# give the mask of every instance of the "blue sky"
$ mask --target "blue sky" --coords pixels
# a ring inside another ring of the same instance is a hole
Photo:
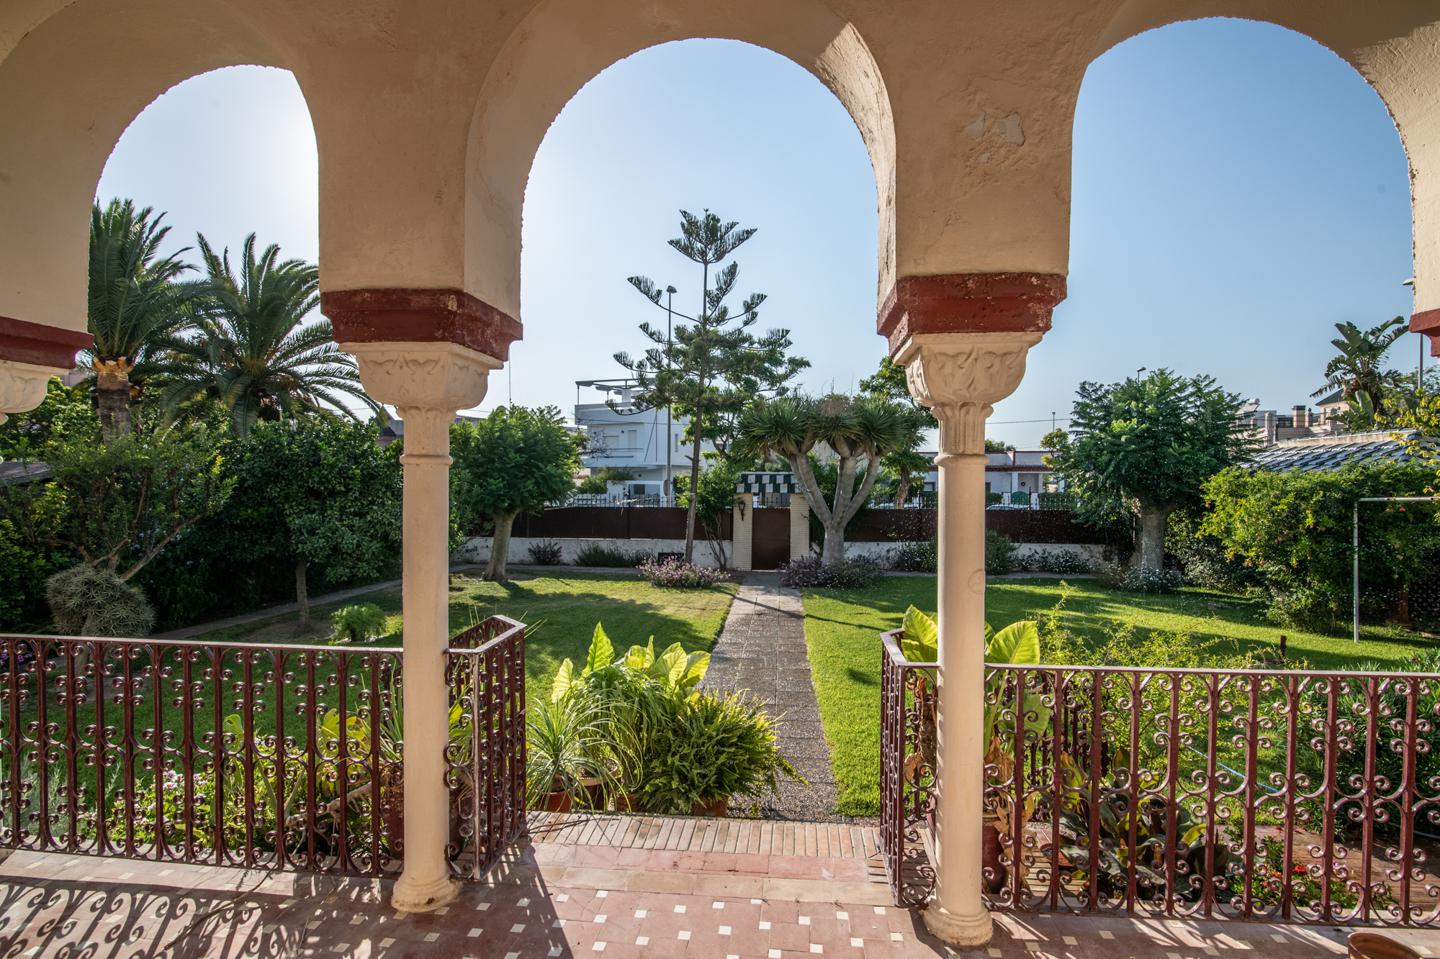
[[[1307,399],[1329,354],[1333,322],[1349,319],[1367,325],[1411,310],[1405,281],[1411,271],[1408,176],[1401,144],[1380,100],[1351,68],[1315,43],[1279,28],[1233,20],[1172,26],[1126,42],[1093,63],[1082,87],[1075,131],[1070,290],[1018,393],[997,406],[989,435],[1028,447],[1049,429],[1052,410],[1064,419],[1079,381],[1120,379],[1142,367],[1211,373],[1228,388],[1282,409]],[[612,352],[642,347],[636,324],[654,312],[624,280],[636,272],[678,287],[677,306],[694,309],[699,273],[664,243],[677,232],[677,210],[707,207],[760,231],[742,250],[738,293],[767,292],[760,325],[790,327],[797,351],[814,363],[801,385],[810,390],[850,389],[878,363],[884,344],[874,331],[876,257],[874,181],[861,138],[838,101],[804,69],[765,50],[725,41],[690,41],[653,48],[615,65],[585,87],[561,113],[538,152],[527,193],[522,258],[523,342],[515,345],[511,372],[495,375],[487,403],[573,404],[575,379],[617,376]],[[192,245],[194,232],[235,247],[250,230],[292,255],[313,258],[318,253],[315,145],[305,106],[293,78],[281,71],[238,68],[192,79],[155,101],[124,134],[98,186],[100,198],[123,194],[168,212],[175,240]],[[1407,336],[1391,359],[1396,367],[1414,369],[1418,338]]]

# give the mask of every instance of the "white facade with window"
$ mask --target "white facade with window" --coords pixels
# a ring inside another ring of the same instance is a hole
[[[688,420],[680,416],[671,417],[667,432],[667,414],[665,409],[638,410],[633,403],[634,381],[617,379],[577,381],[577,400],[574,410],[575,427],[586,436],[586,448],[581,457],[583,466],[593,472],[601,469],[624,470],[631,478],[609,483],[608,496],[631,498],[668,496],[667,468],[671,476],[689,474],[691,446],[684,438]],[[704,442],[702,452],[714,450],[713,444]]]

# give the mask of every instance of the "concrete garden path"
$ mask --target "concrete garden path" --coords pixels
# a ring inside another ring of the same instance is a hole
[[[767,818],[816,821],[844,821],[835,814],[836,787],[811,676],[804,633],[802,600],[799,591],[780,586],[778,573],[747,573],[712,653],[710,666],[702,686],[715,689],[749,690],[774,715],[784,716],[779,726],[780,753],[805,777],[806,785],[787,781],[781,785],[780,795],[762,802],[761,814]]]

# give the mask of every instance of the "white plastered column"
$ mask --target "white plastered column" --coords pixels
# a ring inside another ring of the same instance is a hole
[[[1038,332],[920,334],[909,337],[896,353],[896,362],[905,364],[911,394],[934,413],[939,423],[938,600],[937,782],[935,794],[935,893],[923,916],[928,930],[947,942],[962,947],[979,947],[990,941],[993,923],[981,897],[984,772],[984,716],[985,526],[985,423],[993,404],[1013,392],[1023,375],[1027,350],[1042,338]]]
[[[357,356],[363,385],[372,398],[397,407],[404,424],[403,481],[403,708],[404,834],[403,869],[392,893],[392,906],[401,911],[427,911],[444,905],[456,894],[446,858],[450,817],[444,750],[449,737],[445,658],[449,635],[449,432],[457,411],[478,405],[485,397],[489,372],[503,365],[497,359],[449,342],[395,343],[340,343],[341,348]]]
[[[790,495],[789,515],[790,559],[795,560],[808,556],[810,550],[810,507],[803,494],[797,490]]]
[[[737,571],[751,571],[753,564],[753,495],[749,493],[737,494],[732,510],[732,548],[731,565]]]
[[[8,414],[24,412],[34,409],[44,401],[49,380],[69,371],[63,368],[43,366],[0,359],[0,424],[8,420]]]

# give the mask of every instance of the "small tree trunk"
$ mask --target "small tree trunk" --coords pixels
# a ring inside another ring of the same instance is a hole
[[[303,632],[309,629],[311,625],[311,615],[309,601],[307,579],[308,562],[303,559],[297,559],[295,566],[295,576],[296,598],[299,611],[299,621],[297,625],[297,631]]]
[[[508,581],[508,551],[512,532],[515,513],[497,515],[494,520],[495,528],[492,540],[492,546],[486,573],[486,578],[493,581]]]
[[[901,473],[898,484],[894,504],[898,508],[903,507],[908,500],[909,496],[911,481],[910,473],[906,470]]]
[[[94,364],[96,375],[96,408],[101,430],[101,441],[107,445],[132,431],[130,411],[131,389],[128,365],[123,357],[112,361],[97,360]]]
[[[844,559],[845,553],[845,524],[832,519],[831,523],[825,525],[825,530],[822,551],[822,565],[829,566]]]
[[[1167,508],[1142,504],[1140,510],[1140,539],[1138,553],[1138,565],[1141,570],[1160,570],[1163,566],[1167,521],[1171,511]]]
[[[701,442],[700,425],[698,418],[693,425],[695,433],[692,445],[690,480],[686,525],[686,537],[684,558],[686,563],[693,563],[693,558],[698,499],[698,484],[700,469],[700,454]]]

